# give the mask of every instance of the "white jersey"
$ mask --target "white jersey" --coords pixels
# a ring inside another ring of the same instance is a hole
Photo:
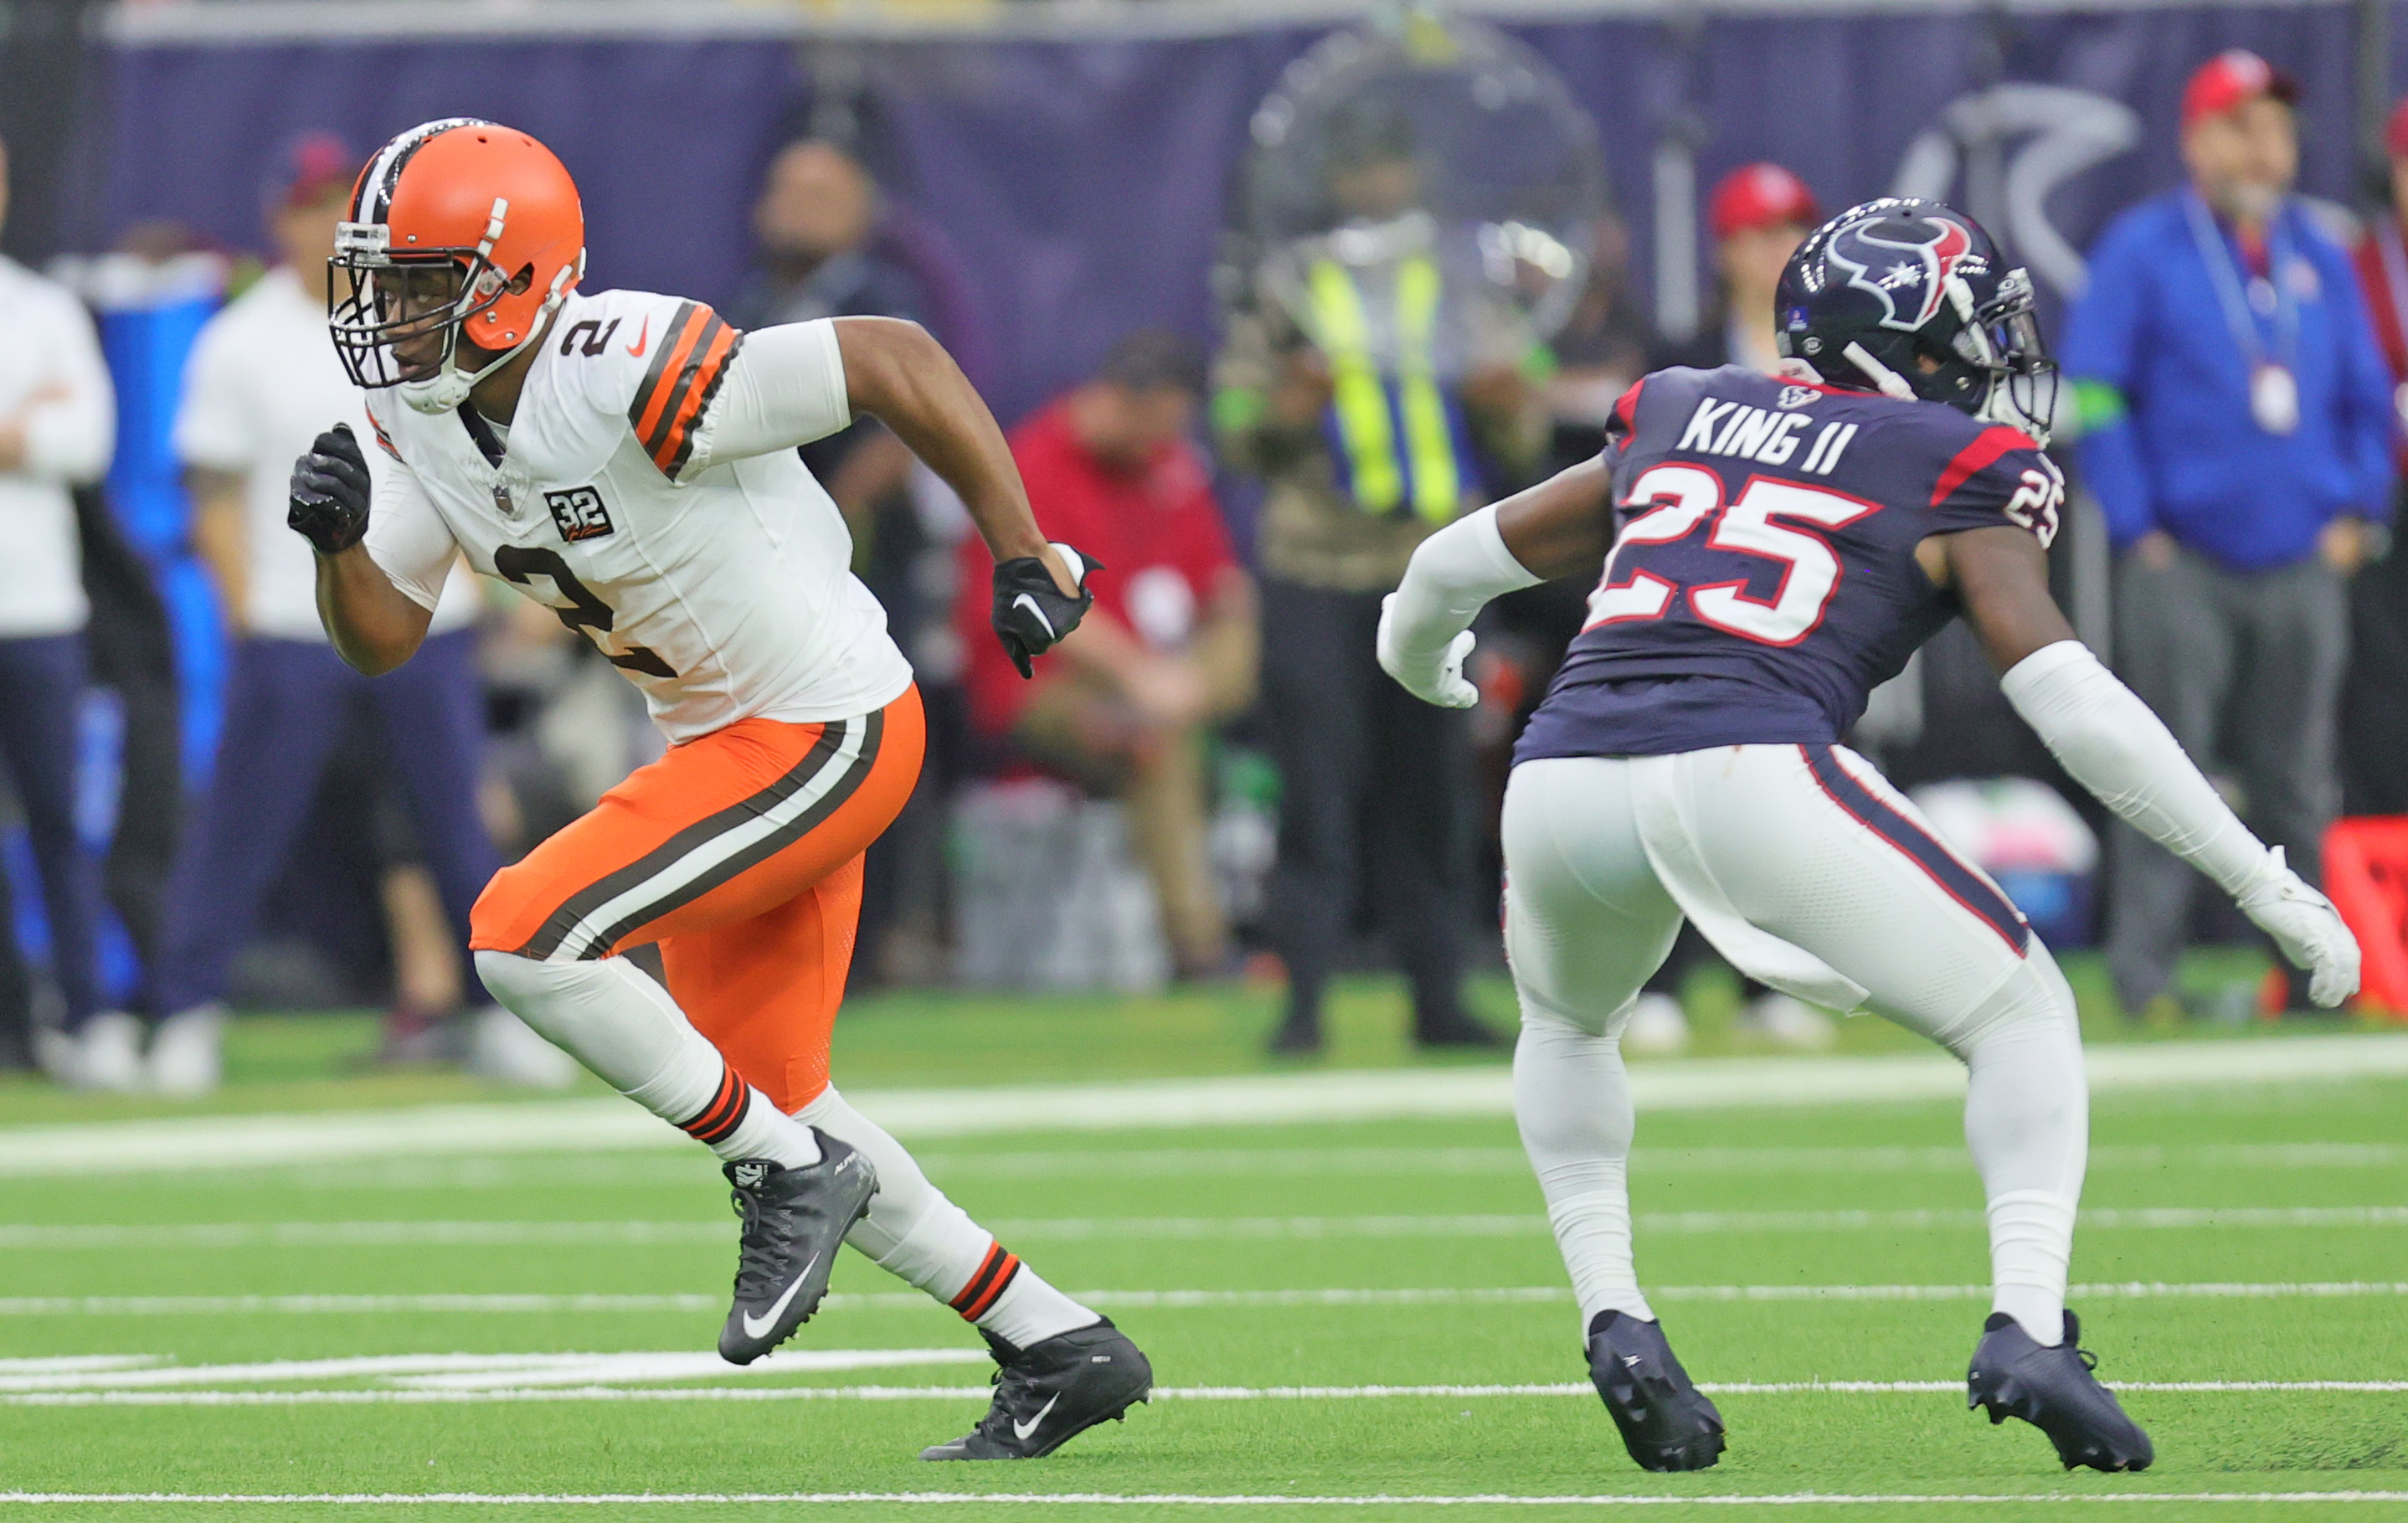
[[[24,431],[23,460],[0,478],[0,639],[58,636],[82,629],[89,609],[80,575],[80,546],[70,486],[97,481],[109,466],[114,438],[114,395],[91,318],[76,296],[64,288],[0,255],[0,419],[21,418]]]
[[[365,442],[370,434],[361,397],[327,338],[324,303],[307,295],[292,269],[279,266],[209,319],[194,344],[172,438],[182,463],[243,477],[246,601],[241,622],[252,636],[322,643],[326,639],[316,605],[314,555],[307,539],[288,528],[289,478],[295,459],[309,450],[316,436],[337,422],[349,423]],[[478,615],[478,584],[456,559],[429,631],[440,634],[471,625]]]
[[[654,721],[673,742],[699,737],[748,717],[810,724],[861,715],[895,700],[911,682],[911,669],[887,634],[883,609],[849,570],[853,544],[838,510],[794,450],[849,424],[850,409],[835,328],[826,321],[738,334],[702,304],[643,293],[609,292],[566,300],[532,363],[510,425],[503,430],[472,413],[420,414],[385,391],[369,394],[368,414],[391,460],[377,462],[366,550],[400,590],[431,610],[455,545],[476,571],[509,583],[584,633],[644,692]]]

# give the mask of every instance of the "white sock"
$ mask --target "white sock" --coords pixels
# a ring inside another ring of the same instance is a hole
[[[704,1142],[724,1161],[763,1157],[785,1167],[807,1167],[820,1160],[820,1149],[809,1128],[787,1117],[763,1094],[743,1081],[711,1044],[693,1028],[665,989],[619,956],[592,961],[550,962],[488,950],[476,953],[478,972],[493,995],[522,1020],[638,1104]]]
[[[795,1117],[862,1151],[876,1168],[880,1187],[866,1216],[848,1234],[847,1243],[891,1272],[1021,1349],[1101,1319],[1099,1315],[1055,1289],[981,1228],[932,1184],[899,1142],[845,1101],[832,1085]]]
[[[1992,999],[1973,1034],[1956,1046],[1971,1070],[1964,1124],[1970,1151],[1985,1187],[1996,1311],[2010,1315],[2037,1343],[2053,1346],[2062,1342],[2064,1305],[2075,1217],[2086,1163],[2087,1109],[2086,1081],[2071,997],[2045,949],[2034,941],[2027,962]]]
[[[1656,1316],[1637,1283],[1633,1259],[1626,1169],[1635,1124],[1627,1076],[1615,1039],[1596,1035],[1532,1002],[1525,993],[1523,1024],[1515,1051],[1512,1080],[1514,1111],[1520,1132],[1548,1206],[1548,1214],[1576,1292],[1584,1340],[1595,1316],[1609,1309],[1651,1322]]]

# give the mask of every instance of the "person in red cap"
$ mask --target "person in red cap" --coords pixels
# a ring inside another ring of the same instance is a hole
[[[2374,342],[2349,258],[2290,194],[2299,161],[2295,80],[2238,49],[2213,57],[2190,79],[2182,101],[2182,152],[2189,182],[2122,213],[2091,251],[2088,287],[2070,315],[2060,358],[2082,416],[2081,462],[2117,551],[2115,656],[2119,672],[2195,754],[2224,756],[2242,783],[2253,824],[2311,884],[2319,880],[2321,839],[2339,804],[2335,734],[2349,639],[2346,582],[2363,557],[2369,524],[2390,517],[2395,429],[2391,380]],[[2196,873],[2128,826],[2112,827],[2107,962],[2127,1012],[2178,1016],[2171,981],[2187,929]]]
[[[2344,812],[2352,815],[2408,813],[2408,555],[2386,554],[2372,560],[2351,582],[2351,665],[2343,693],[2341,750]],[[2393,382],[2394,406],[2403,424],[2396,460],[2408,470],[2408,245],[2403,245],[2403,223],[2408,223],[2408,98],[2397,103],[2386,125],[2385,143],[2390,169],[2391,212],[2372,217],[2356,251],[2356,261],[2371,320]]]
[[[1755,162],[1731,170],[1715,184],[1708,202],[1708,223],[1718,282],[1717,308],[1695,340],[1651,355],[1650,369],[1680,365],[1707,368],[1736,363],[1770,373],[1776,365],[1774,291],[1790,255],[1823,217],[1814,195],[1795,173],[1772,162]]]
[[[1760,160],[1733,169],[1716,182],[1708,199],[1707,220],[1718,281],[1717,309],[1695,338],[1680,346],[1660,346],[1650,355],[1650,370],[1677,366],[1712,368],[1731,363],[1771,373],[1779,361],[1775,346],[1776,286],[1792,253],[1824,218],[1814,195],[1799,177],[1781,165]],[[1691,1033],[1680,995],[1694,970],[1715,957],[1712,948],[1693,927],[1684,927],[1672,952],[1641,991],[1622,1040],[1626,1050],[1645,1053],[1673,1053],[1686,1047]],[[1742,1008],[1733,1027],[1741,1034],[1804,1051],[1827,1047],[1837,1036],[1831,1018],[1785,994],[1742,977]]]

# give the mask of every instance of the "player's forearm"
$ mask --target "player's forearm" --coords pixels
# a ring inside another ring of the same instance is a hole
[[[1008,443],[988,408],[950,354],[916,323],[888,319],[847,318],[837,323],[850,402],[854,413],[875,416],[958,495],[997,562],[1044,554],[1046,540],[1038,527]]]
[[[195,548],[216,585],[222,617],[229,627],[239,631],[247,623],[247,548],[240,478],[225,473],[194,468],[186,472],[186,486],[195,504],[193,537]]]
[[[2120,817],[2214,880],[2229,894],[2238,898],[2268,872],[2271,854],[2229,809],[2155,713],[2077,640],[2068,639],[2043,647],[2017,663],[2001,680],[2002,692],[2071,776]]]
[[[1610,545],[1612,533],[1611,473],[1602,459],[1594,459],[1570,468],[1496,505],[1498,525],[1508,552],[1537,579],[1546,580],[1595,570]]]
[[[366,675],[379,677],[408,661],[425,636],[432,612],[397,589],[363,546],[355,545],[331,555],[316,554],[316,595],[322,622],[337,653],[350,666]]]

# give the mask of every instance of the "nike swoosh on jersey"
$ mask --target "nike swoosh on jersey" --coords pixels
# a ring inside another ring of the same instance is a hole
[[[748,1312],[742,1315],[742,1326],[747,1336],[756,1338],[763,1336],[778,1322],[810,1275],[819,1256],[815,1254],[766,1315],[756,1317]]]
[[[1025,1424],[1014,1422],[1012,1426],[1016,1438],[1025,1443],[1053,1410],[1059,1401],[1059,1392],[1046,1403],[1042,1409]]]
[[[649,339],[649,316],[647,315],[639,331],[638,338],[625,351],[630,356],[640,358],[646,352]]]

